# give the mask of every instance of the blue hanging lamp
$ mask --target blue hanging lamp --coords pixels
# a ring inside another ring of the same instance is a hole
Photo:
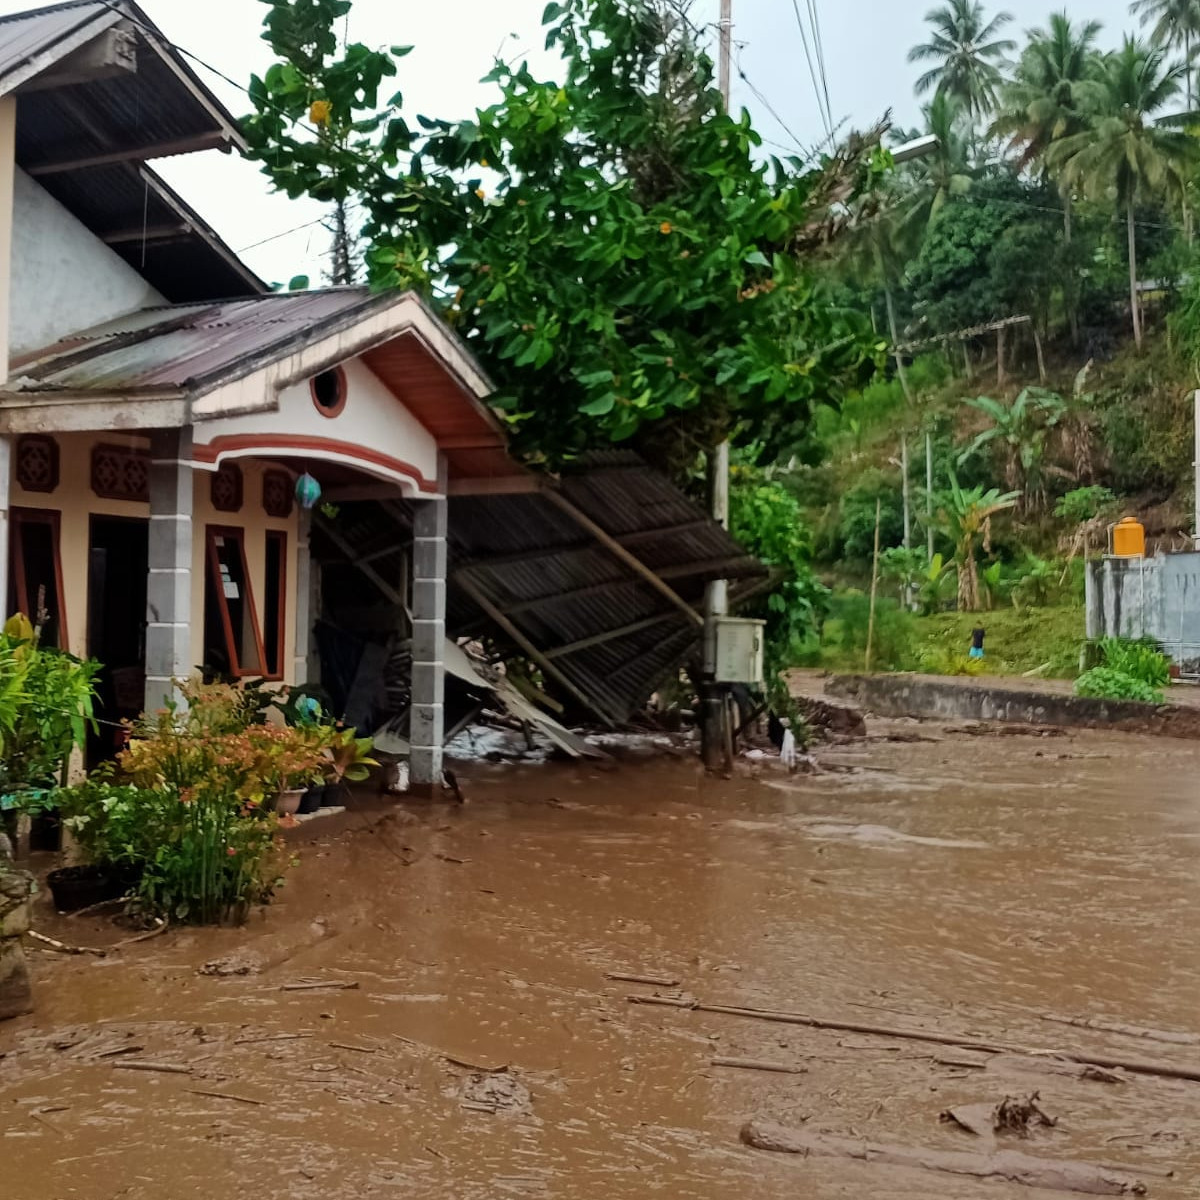
[[[322,489],[320,483],[306,471],[298,477],[295,487],[296,499],[304,510],[312,510],[320,499],[322,494]]]

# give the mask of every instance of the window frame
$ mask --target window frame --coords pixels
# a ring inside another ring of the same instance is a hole
[[[254,678],[271,679],[265,672],[266,657],[246,550],[246,529],[234,526],[208,525],[206,529],[206,544],[207,582],[211,583],[217,600],[232,676],[237,679]],[[258,656],[259,670],[243,668],[234,637],[233,624],[222,582],[217,544],[217,538],[231,539],[236,542],[241,559],[245,594],[244,599]]]
[[[9,511],[9,558],[8,567],[16,595],[17,609],[35,623],[37,614],[29,611],[28,581],[25,574],[24,537],[24,525],[48,525],[51,531],[52,552],[58,611],[56,615],[58,648],[68,652],[70,646],[62,562],[61,535],[62,513],[58,510],[13,506]],[[4,596],[5,607],[9,603]]]
[[[286,635],[288,571],[288,535],[285,530],[269,529],[265,531],[264,591],[268,585],[271,556],[277,554],[279,567],[278,624],[275,649],[277,669],[274,673],[265,671],[268,665],[265,649],[265,620],[264,629],[263,679],[270,681],[284,680],[286,673]],[[268,594],[264,599],[264,619],[267,614],[267,606],[272,604],[273,598]]]

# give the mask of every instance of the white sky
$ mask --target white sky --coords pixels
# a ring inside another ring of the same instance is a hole
[[[405,93],[409,118],[418,112],[451,118],[468,115],[495,95],[493,87],[479,84],[498,49],[506,59],[525,53],[538,73],[552,74],[539,23],[545,0],[356,0],[349,22],[349,37],[374,45],[413,44],[416,50],[401,62],[397,87]],[[269,194],[268,183],[255,166],[211,151],[155,165],[269,283],[303,273],[319,275],[328,238],[319,224],[286,236],[278,236],[319,216],[319,206]],[[923,15],[935,0],[817,0],[833,118],[864,127],[891,106],[897,122],[907,127],[917,122],[918,105],[911,92],[917,70],[906,62],[907,48],[923,38]],[[803,146],[819,143],[823,135],[792,0],[733,0],[735,35],[741,69]],[[141,0],[142,7],[173,41],[240,82],[269,63],[268,48],[259,39],[265,6],[257,0]],[[780,148],[794,147],[793,138],[735,75],[733,102],[750,108],[760,133]],[[1116,44],[1122,31],[1133,27],[1125,0],[1088,0],[1087,6],[1070,8],[1105,22],[1105,43]],[[1006,0],[1017,34],[1063,6],[1063,0]],[[246,96],[197,67],[197,71],[236,115],[249,109]],[[696,0],[691,19],[700,26],[716,20],[718,0]],[[0,14],[36,7],[35,0],[0,0]],[[807,0],[796,0],[801,13],[807,13]]]

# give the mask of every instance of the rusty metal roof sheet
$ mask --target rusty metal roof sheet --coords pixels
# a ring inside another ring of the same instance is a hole
[[[241,363],[304,341],[313,340],[375,309],[397,301],[397,294],[378,296],[358,287],[259,296],[213,304],[202,303],[143,310],[69,337],[15,365],[8,388],[26,393],[68,391],[104,394],[187,388],[198,381],[219,377]]]

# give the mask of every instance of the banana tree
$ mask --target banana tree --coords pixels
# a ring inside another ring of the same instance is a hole
[[[942,496],[937,512],[937,521],[955,545],[954,559],[958,578],[958,606],[961,611],[980,611],[980,592],[976,547],[982,537],[986,549],[990,538],[990,523],[993,516],[1013,508],[1020,497],[1019,491],[1002,492],[995,488],[985,490],[981,487],[963,489],[951,473],[950,491]]]
[[[959,457],[959,464],[994,442],[1002,444],[1004,452],[1004,480],[1006,487],[1021,493],[1020,504],[1024,512],[1035,511],[1045,503],[1047,443],[1050,433],[1067,415],[1068,403],[1057,393],[1036,387],[1027,387],[1010,404],[987,397],[968,399],[965,403],[988,416],[991,425],[976,436]]]

